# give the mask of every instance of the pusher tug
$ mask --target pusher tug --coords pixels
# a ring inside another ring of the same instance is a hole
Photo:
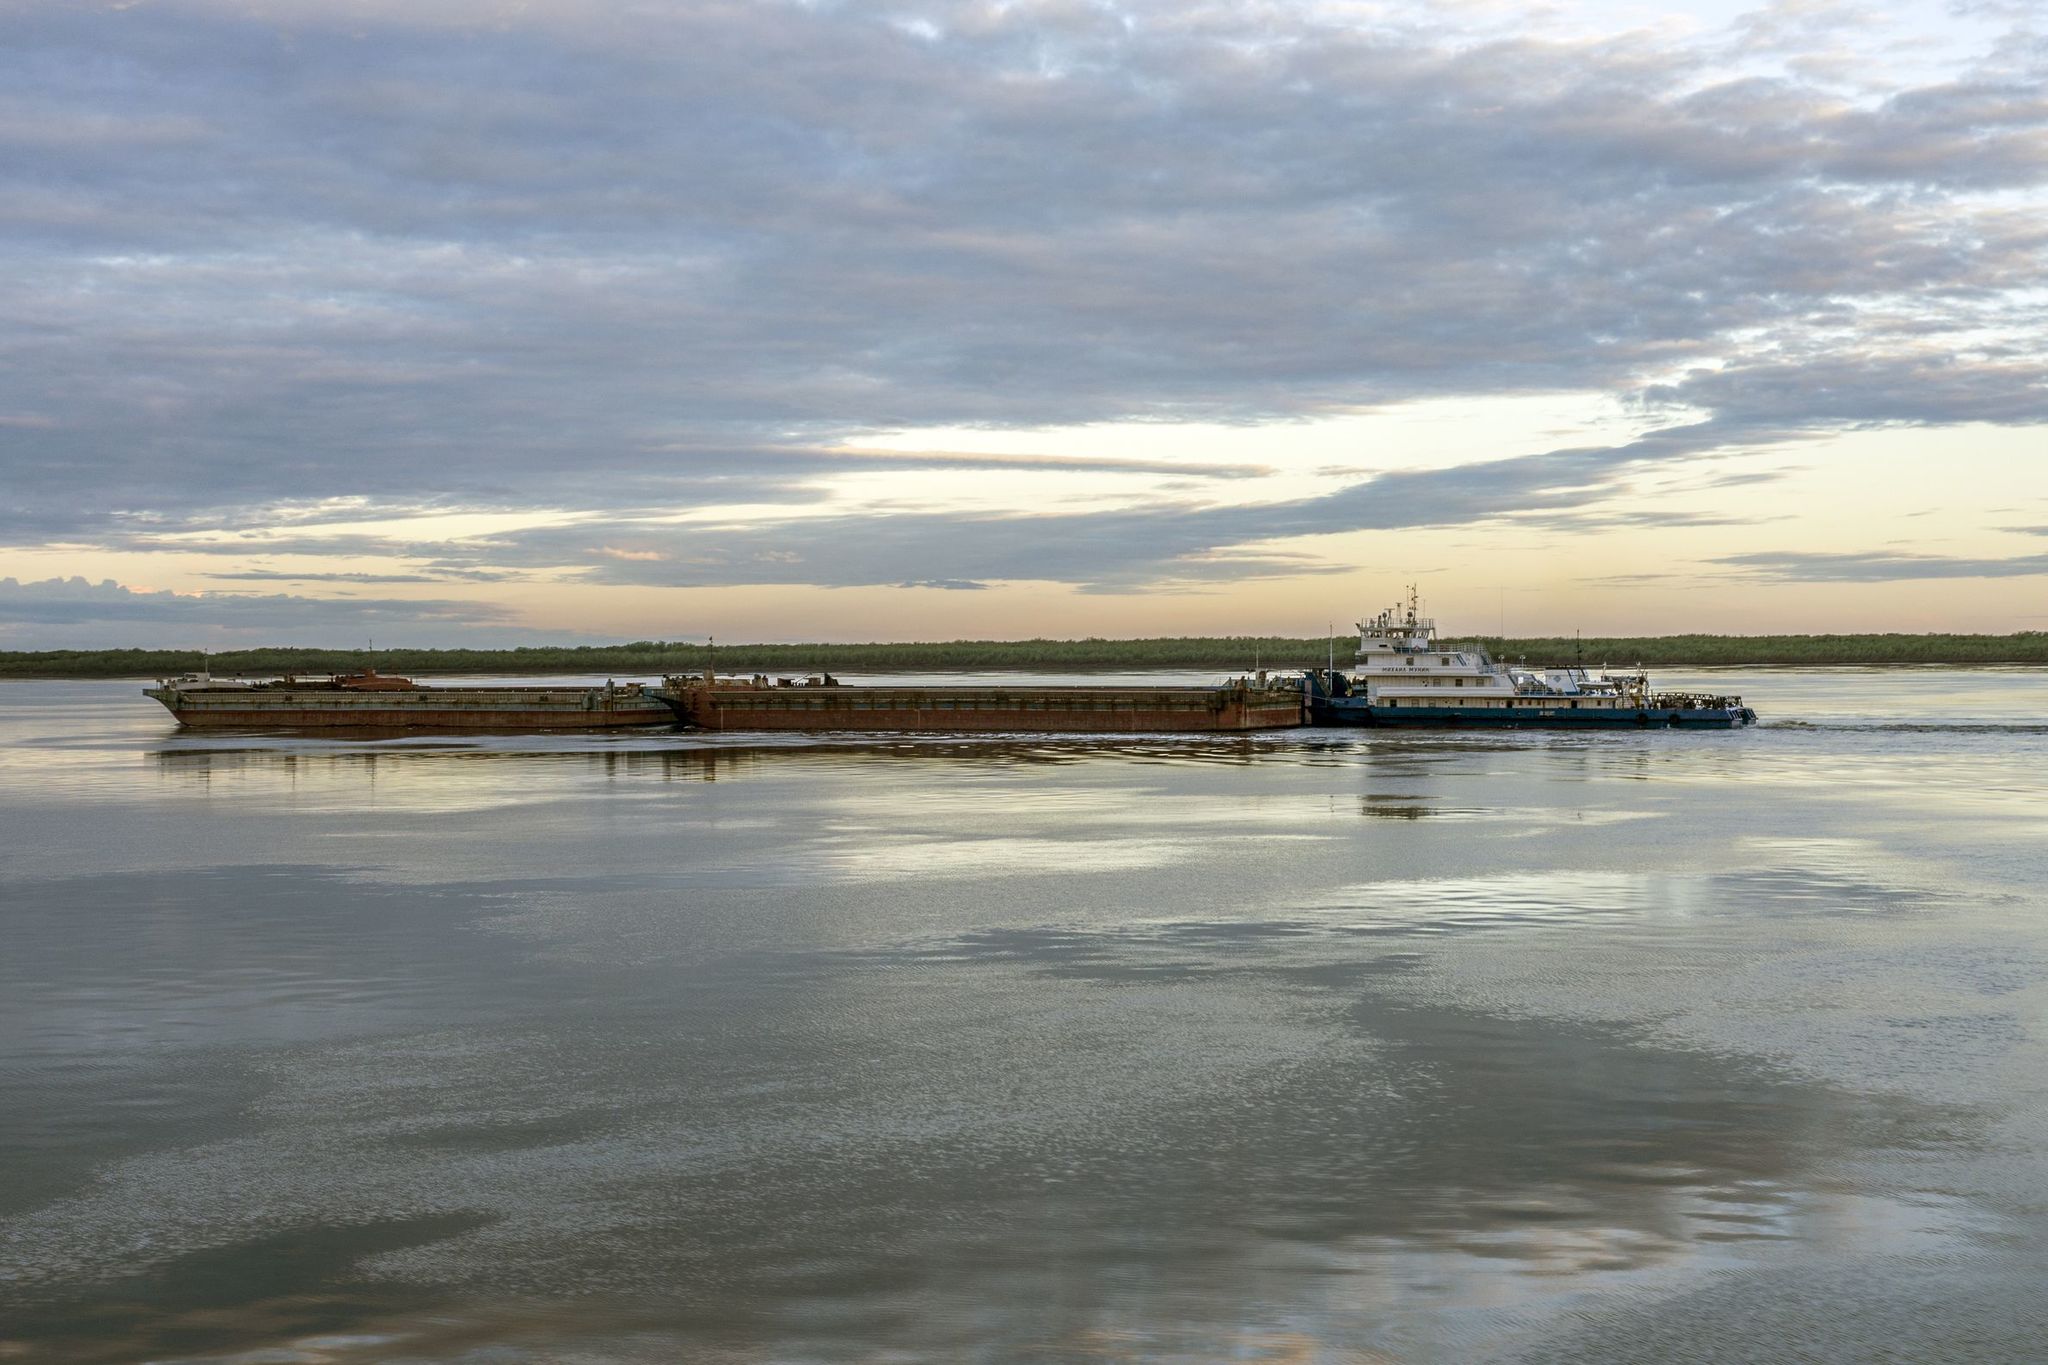
[[[1322,725],[1391,726],[1734,728],[1754,723],[1757,715],[1737,696],[1651,691],[1647,673],[1595,674],[1578,665],[1531,670],[1496,662],[1479,646],[1440,644],[1434,620],[1421,617],[1413,588],[1407,602],[1359,623],[1360,643],[1354,670],[1316,669],[1306,674],[1305,689],[1312,724]]]

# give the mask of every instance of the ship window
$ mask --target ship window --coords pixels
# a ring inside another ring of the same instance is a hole
[[[1452,662],[1450,656],[1442,656],[1440,660],[1441,664],[1448,667]]]

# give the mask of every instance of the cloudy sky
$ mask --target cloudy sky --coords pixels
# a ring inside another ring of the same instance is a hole
[[[1452,629],[1603,632],[2048,629],[2048,6],[2016,3],[1372,3],[1169,0],[851,3],[808,0],[0,0],[0,647],[259,642],[420,644],[640,638],[845,639],[1323,631],[1417,584]]]

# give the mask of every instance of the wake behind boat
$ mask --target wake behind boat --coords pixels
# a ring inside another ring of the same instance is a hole
[[[1358,624],[1360,643],[1354,671],[1323,669],[1309,671],[1304,685],[1312,724],[1357,726],[1636,727],[1733,728],[1753,723],[1757,715],[1737,696],[1652,690],[1645,671],[1621,675],[1595,674],[1578,665],[1532,670],[1500,663],[1476,645],[1445,645],[1438,640],[1435,621],[1421,617],[1413,588],[1406,603]]]

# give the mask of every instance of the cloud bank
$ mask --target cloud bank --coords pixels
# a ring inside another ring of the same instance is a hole
[[[80,577],[26,582],[0,577],[0,643],[31,632],[38,647],[89,646],[108,637],[108,627],[117,628],[122,641],[139,646],[187,647],[224,642],[325,643],[382,634],[387,644],[440,642],[483,643],[505,640],[506,631],[485,629],[505,621],[508,613],[492,605],[450,600],[340,599],[281,594],[179,593],[133,589],[109,580],[94,583]]]
[[[1767,580],[1805,582],[1890,582],[1950,578],[1992,578],[2048,575],[2048,554],[1987,558],[1914,554],[1781,552],[1740,554],[1714,560],[1745,575]]]
[[[564,509],[589,514],[578,526],[425,549],[448,573],[565,572],[608,583],[974,584],[1026,576],[1113,590],[1302,566],[1264,542],[1333,531],[1604,514],[1634,472],[1816,433],[1887,425],[2048,422],[2048,361],[2037,285],[2048,262],[2048,44],[2025,16],[1982,11],[1976,54],[1935,73],[1890,74],[1845,46],[1855,27],[1769,6],[1723,32],[1565,39],[1484,27],[1484,9],[1028,0],[1007,4],[654,3],[622,11],[455,0],[329,5],[182,0],[127,6],[29,1],[0,11],[0,544],[164,548],[167,531],[265,524],[277,507],[353,497],[374,508]],[[865,435],[902,428],[1172,420],[1257,424],[1422,399],[1564,392],[1620,394],[1658,435],[1608,449],[1525,447],[1456,471],[1385,472],[1327,496],[1232,503],[1256,467],[1169,471],[1116,449],[1081,465],[1178,483],[1136,510],[961,515],[913,506],[857,517],[813,517],[822,481],[857,470],[1028,471],[1031,459],[862,450]],[[791,509],[712,538],[666,527],[672,513],[742,504]]]

